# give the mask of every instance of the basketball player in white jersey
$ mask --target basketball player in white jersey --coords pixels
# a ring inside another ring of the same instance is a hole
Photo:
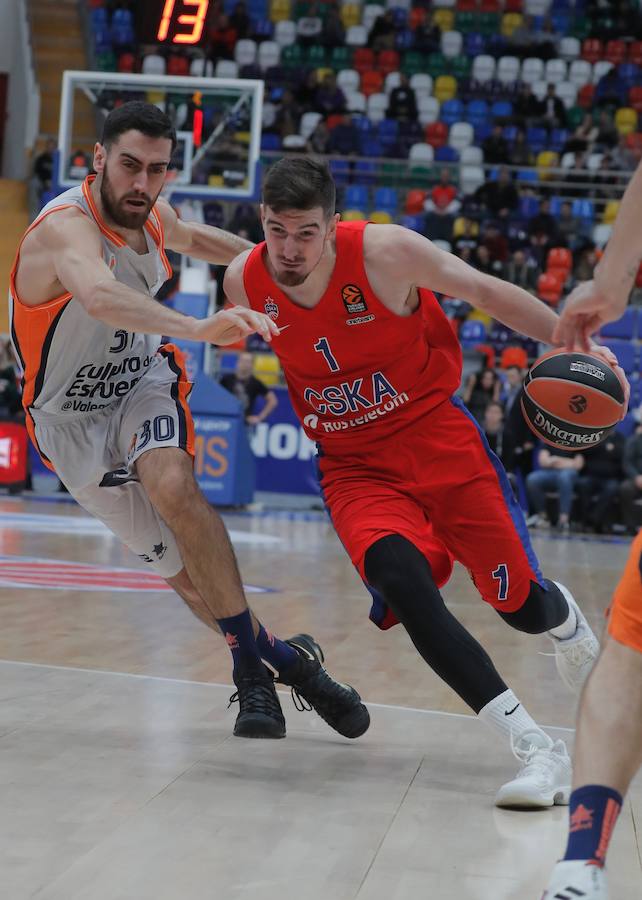
[[[168,203],[158,199],[177,139],[170,119],[152,104],[131,101],[110,113],[94,153],[95,175],[49,202],[22,239],[11,275],[10,302],[12,340],[24,371],[23,400],[29,433],[43,459],[82,506],[106,524],[135,554],[166,579],[202,621],[223,633],[231,651],[240,709],[234,734],[247,737],[284,737],[285,725],[272,677],[263,659],[334,728],[350,738],[365,732],[370,720],[356,690],[333,681],[322,666],[322,651],[310,637],[302,634],[286,642],[275,639],[250,615],[232,548],[224,524],[200,493],[193,472],[193,426],[186,400],[190,389],[180,352],[170,344],[159,347],[160,334],[226,345],[257,331],[267,342],[279,331],[267,315],[236,307],[199,321],[165,307],[152,299],[171,272],[164,247],[217,264],[226,264],[250,244],[222,230],[194,223],[181,223]]]

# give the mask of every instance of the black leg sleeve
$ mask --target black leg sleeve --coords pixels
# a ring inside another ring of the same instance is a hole
[[[449,612],[433,579],[429,563],[420,551],[409,541],[399,535],[389,535],[374,543],[368,550],[365,557],[365,572],[368,583],[379,592],[405,628],[417,650],[428,664],[476,713],[507,688],[484,649]]]
[[[532,634],[539,634],[556,627],[565,622],[569,615],[569,604],[556,584],[545,578],[545,587],[541,586],[535,582],[531,582],[531,588],[524,604],[519,610],[509,613],[498,611],[500,616],[512,627],[520,631]]]

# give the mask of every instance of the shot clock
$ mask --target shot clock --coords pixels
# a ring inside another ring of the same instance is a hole
[[[136,6],[137,29],[143,43],[182,46],[200,46],[205,43],[207,36],[206,22],[211,0],[139,0]]]

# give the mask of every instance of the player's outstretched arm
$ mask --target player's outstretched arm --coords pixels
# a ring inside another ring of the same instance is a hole
[[[624,194],[613,229],[602,259],[596,268],[593,280],[578,285],[567,298],[555,336],[556,341],[565,343],[571,350],[575,345],[587,350],[590,337],[604,323],[617,320],[625,310],[642,257],[642,163],[640,163]]]
[[[267,342],[279,330],[268,316],[243,308],[231,308],[202,320],[186,316],[152,300],[149,296],[117,281],[102,256],[102,245],[98,231],[81,213],[72,212],[50,217],[39,226],[39,250],[49,255],[52,270],[60,283],[85,309],[89,315],[114,327],[136,332],[167,335],[172,337],[206,341],[222,345],[233,343],[257,331]],[[28,282],[23,294],[28,297]]]
[[[244,307],[251,307],[248,299],[244,284],[243,276],[245,265],[251,251],[247,250],[235,258],[228,267],[225,273],[223,285],[224,294],[230,302]]]
[[[506,281],[481,273],[453,254],[442,250],[426,238],[400,226],[382,225],[369,228],[367,255],[380,258],[380,267],[389,269],[392,277],[397,273],[403,273],[402,278],[411,286],[424,287],[468,302],[515,330],[544,343],[553,343],[553,333],[558,321],[557,315],[541,301],[525,291]]]
[[[156,205],[164,227],[166,248],[212,263],[210,264],[227,265],[240,253],[253,247],[252,243],[232,233],[209,225],[193,222],[183,222],[167,201],[159,200]]]

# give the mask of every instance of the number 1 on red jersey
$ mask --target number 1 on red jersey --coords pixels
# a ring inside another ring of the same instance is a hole
[[[321,337],[314,346],[314,350],[323,354],[325,360],[329,368],[333,373],[339,371],[340,367],[333,355],[331,351],[327,337]]]

